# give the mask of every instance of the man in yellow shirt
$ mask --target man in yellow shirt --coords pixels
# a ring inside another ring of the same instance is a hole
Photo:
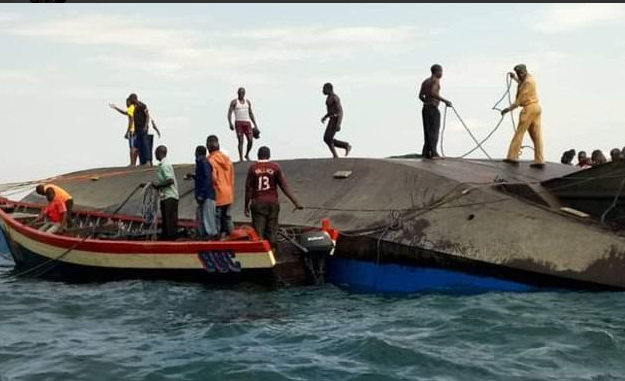
[[[127,130],[124,137],[128,140],[129,146],[130,162],[130,166],[134,167],[136,165],[138,154],[138,150],[136,146],[136,140],[134,122],[134,113],[135,105],[130,102],[130,98],[126,98],[126,103],[127,109],[125,110],[119,108],[114,104],[108,104],[111,108],[128,117],[128,125]]]
[[[516,99],[510,107],[501,111],[502,116],[518,107],[523,107],[519,117],[519,124],[511,142],[507,156],[504,162],[516,165],[519,159],[523,138],[526,131],[528,131],[534,144],[534,162],[530,167],[539,168],[543,168],[545,164],[543,154],[543,147],[541,127],[541,108],[538,100],[535,80],[527,71],[526,65],[520,64],[514,67],[515,73],[509,73],[511,78],[515,80],[518,84]]]

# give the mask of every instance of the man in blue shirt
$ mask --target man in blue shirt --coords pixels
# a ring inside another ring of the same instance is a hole
[[[201,239],[208,240],[215,239],[218,235],[216,218],[215,193],[212,176],[212,166],[206,159],[207,151],[205,146],[197,146],[195,153],[196,159],[195,174],[190,175],[195,181],[195,196],[197,203],[197,220],[199,228],[199,234]]]

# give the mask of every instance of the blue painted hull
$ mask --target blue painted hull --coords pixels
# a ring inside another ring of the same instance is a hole
[[[484,276],[474,275],[451,270],[384,263],[376,265],[374,262],[334,257],[327,262],[327,281],[339,287],[358,292],[399,293],[443,292],[469,294],[493,291],[518,292],[525,292],[539,290],[536,286]]]

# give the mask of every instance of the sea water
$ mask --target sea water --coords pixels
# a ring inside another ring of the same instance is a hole
[[[51,381],[98,380],[457,380],[625,380],[625,292],[582,292],[487,293],[469,296],[432,294],[397,296],[350,293],[332,286],[271,289],[248,285],[227,288],[165,281],[131,281],[85,284],[78,284],[6,277],[13,265],[5,248],[0,259],[0,380],[47,380]]]

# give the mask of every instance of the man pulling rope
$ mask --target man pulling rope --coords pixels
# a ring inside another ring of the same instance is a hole
[[[516,73],[509,73],[510,77],[518,83],[517,95],[515,100],[510,106],[501,111],[502,116],[518,107],[523,107],[519,117],[519,124],[511,142],[507,156],[503,161],[513,165],[518,165],[524,133],[528,131],[534,144],[534,162],[530,167],[539,168],[544,168],[545,164],[543,153],[543,147],[541,125],[541,108],[538,100],[535,79],[528,73],[525,64],[520,64],[514,67]]]

